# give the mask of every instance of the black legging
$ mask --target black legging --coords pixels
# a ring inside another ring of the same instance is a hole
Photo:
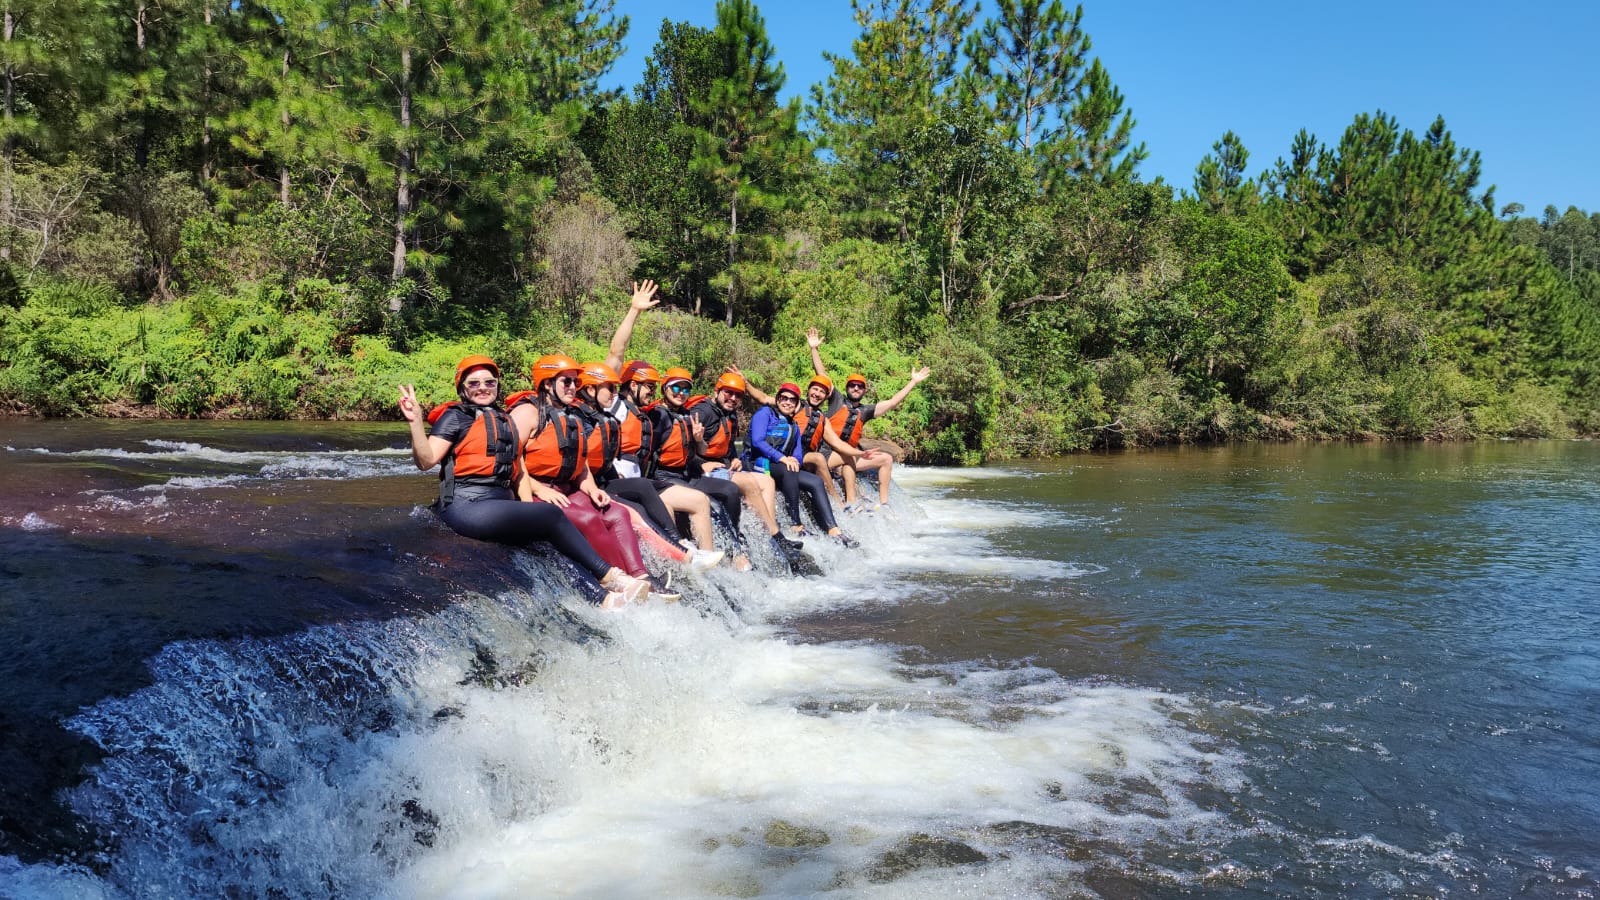
[[[675,544],[683,539],[677,527],[673,515],[660,498],[660,491],[655,481],[643,478],[615,478],[600,485],[605,491],[643,513],[647,522],[651,525],[669,541]]]
[[[802,524],[799,503],[799,494],[803,489],[809,497],[818,523],[827,531],[838,527],[824,484],[819,476],[807,470],[791,471],[784,465],[780,463],[771,467],[769,473],[774,479],[787,504],[789,514],[796,524]]]
[[[607,593],[597,582],[612,568],[594,549],[560,509],[552,504],[523,502],[512,498],[508,489],[479,489],[457,486],[454,500],[440,512],[441,519],[457,533],[469,538],[521,547],[537,542],[546,542],[576,563],[592,577],[579,579],[576,586],[590,602],[599,603]]]

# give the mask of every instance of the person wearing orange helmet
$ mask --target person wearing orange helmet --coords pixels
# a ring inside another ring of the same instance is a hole
[[[803,469],[800,448],[801,430],[794,417],[800,405],[800,387],[787,381],[780,386],[768,405],[764,405],[752,416],[746,453],[750,467],[770,473],[783,495],[796,532],[803,532],[799,496],[803,490],[810,499],[816,520],[829,536],[852,549],[860,544],[840,529],[834,516],[832,505],[820,477]]]
[[[716,458],[718,451],[731,452],[732,440],[726,426],[714,425],[708,435],[707,422],[717,422],[729,413],[728,404],[736,406],[742,394],[726,383],[718,392],[720,398],[690,398],[692,375],[687,369],[673,368],[664,373],[665,399],[653,408],[657,437],[655,458],[657,476],[688,485],[711,495],[722,504],[737,533],[742,502],[747,502],[762,520],[776,551],[794,568],[799,543],[783,535],[777,524],[774,510],[775,488],[769,476],[739,479],[724,458]],[[700,415],[695,412],[700,406],[712,407]]]
[[[662,504],[676,516],[687,516],[694,539],[691,552],[699,551],[701,561],[716,551],[712,522],[715,515],[727,517],[705,492],[654,477],[652,458],[656,437],[650,415],[646,411],[655,400],[654,393],[662,381],[662,375],[645,361],[634,360],[624,365],[623,360],[635,325],[643,313],[659,305],[658,286],[653,280],[634,282],[629,309],[619,324],[608,347],[604,363],[620,372],[621,386],[603,410],[621,425],[619,454],[613,464],[618,475],[629,478],[649,478],[656,487]],[[740,570],[749,569],[749,562],[735,540],[733,565]],[[730,521],[727,526],[730,533],[738,534]]]
[[[853,447],[860,448],[863,426],[870,420],[885,415],[905,401],[915,387],[931,374],[929,367],[912,370],[909,381],[889,399],[872,404],[863,403],[868,386],[865,376],[853,373],[847,377],[844,394],[831,389],[825,414],[844,441]],[[885,451],[875,449],[865,451],[856,459],[828,458],[828,465],[839,471],[845,486],[846,511],[868,511],[864,501],[856,499],[856,482],[857,473],[876,473],[878,484],[878,506],[887,506],[890,498],[890,488],[894,457]],[[806,335],[815,374],[825,378],[827,374],[818,350],[824,340],[816,328],[810,328]]]
[[[610,496],[597,485],[588,464],[582,423],[574,409],[581,366],[563,354],[549,354],[536,361],[531,372],[534,389],[511,398],[510,418],[522,437],[521,452],[523,475],[517,492],[522,499],[545,502],[559,508],[588,539],[600,555],[632,577],[650,579],[653,596],[676,599],[647,571],[628,512],[612,502]]]
[[[577,528],[553,507],[539,507],[517,501],[513,487],[521,472],[517,453],[518,439],[514,424],[500,405],[500,369],[493,359],[476,354],[465,358],[456,367],[455,380],[458,400],[436,406],[425,418],[413,384],[399,386],[399,410],[409,426],[414,463],[423,472],[440,465],[440,491],[434,508],[446,525],[465,537],[523,547],[535,542],[547,542],[573,561],[589,576],[576,585],[589,601],[612,607],[645,598],[651,584],[634,578],[601,557]]]
[[[612,367],[602,362],[593,362],[582,365],[576,407],[585,430],[586,459],[598,485],[620,503],[632,510],[636,529],[659,552],[679,562],[687,562],[699,572],[714,566],[725,556],[721,551],[699,548],[682,537],[678,530],[674,513],[665,503],[656,482],[642,477],[622,477],[616,469],[621,443],[622,423],[606,412],[616,398],[620,378]],[[663,483],[668,490],[679,490],[690,499],[691,509],[697,499],[705,532],[710,531],[709,500],[704,494],[684,488],[674,488]]]
[[[800,430],[800,449],[803,465],[819,477],[828,495],[833,501],[841,502],[830,475],[829,461],[831,453],[837,453],[844,459],[854,460],[862,455],[862,451],[849,445],[837,433],[831,421],[821,410],[833,389],[831,380],[825,375],[814,375],[807,385],[805,397],[795,414],[796,422]]]

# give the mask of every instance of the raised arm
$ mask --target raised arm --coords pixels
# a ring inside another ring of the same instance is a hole
[[[630,307],[618,327],[611,341],[604,362],[619,372],[623,367],[627,347],[630,341],[632,332],[641,313],[658,305],[660,301],[657,296],[658,286],[653,280],[647,279],[642,282],[634,282]]]
[[[823,338],[815,327],[810,327],[807,332],[807,341],[813,365],[815,375],[827,375],[821,359],[818,349],[823,342]]]
[[[737,366],[731,364],[724,368],[724,372],[738,375],[745,378],[747,394],[758,403],[764,405],[769,405],[774,402],[773,398],[757,387],[741,372]]]
[[[917,384],[929,377],[931,370],[925,366],[919,370],[914,370],[907,384],[888,400],[878,402],[874,407],[874,418],[884,415],[899,405],[906,399]]]
[[[414,385],[400,385],[399,390],[399,409],[409,426],[414,462],[419,470],[426,471],[439,464],[451,447],[451,442],[445,438],[426,435],[421,408],[416,398]]]

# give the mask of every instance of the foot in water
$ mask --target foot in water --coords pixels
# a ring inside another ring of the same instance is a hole
[[[690,571],[697,573],[706,571],[718,565],[726,555],[724,551],[712,550],[702,550],[692,544],[689,540],[685,539],[682,543],[688,554],[687,563]]]
[[[821,576],[823,572],[813,559],[801,549],[799,543],[784,540],[781,535],[772,535],[772,545],[779,559],[789,570],[791,574],[798,576]]]
[[[649,586],[648,599],[653,601],[674,602],[681,600],[682,594],[671,590],[672,573],[668,572],[664,579],[649,575],[644,579]]]
[[[629,577],[620,570],[613,568],[601,581],[601,585],[609,591],[601,603],[602,608],[614,609],[642,601],[649,596],[652,585],[647,579]]]
[[[856,549],[860,546],[859,542],[840,529],[836,528],[829,532],[829,536],[845,547],[851,549]]]

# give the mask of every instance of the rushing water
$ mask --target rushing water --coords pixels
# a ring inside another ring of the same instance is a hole
[[[719,571],[687,584],[685,604],[603,612],[579,602],[554,558],[461,540],[425,512],[431,481],[413,470],[394,426],[4,421],[0,438],[0,896],[21,898],[690,896],[1055,897],[1596,896],[1600,844],[1600,447],[1587,443],[1244,447],[1081,457],[1050,465],[903,472],[891,511],[847,521],[862,550],[811,543],[825,578]]]

